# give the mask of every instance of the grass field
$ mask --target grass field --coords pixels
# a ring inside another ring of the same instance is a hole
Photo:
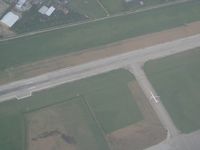
[[[76,11],[82,15],[86,16],[92,19],[103,17],[107,16],[106,15],[104,11],[101,7],[97,2],[96,0],[70,0],[68,6],[71,9],[75,11]]]
[[[161,100],[171,116],[177,127],[183,132],[188,133],[200,129],[200,122],[199,118],[200,112],[200,91],[199,93],[200,85],[200,48],[191,51],[185,52],[164,58],[147,62],[144,67],[146,73],[152,84],[159,95]]]
[[[150,11],[136,14],[129,14],[131,15],[117,17],[95,22],[67,28],[45,33],[35,35],[16,39],[2,42],[0,42],[0,71],[5,71],[10,68],[54,56],[80,51],[84,49],[98,46],[121,40],[128,38],[146,34],[171,28],[175,27],[191,22],[195,21],[200,19],[200,1],[194,1],[186,3],[163,8],[159,9],[155,9]]]
[[[125,0],[100,0],[101,2],[108,11],[109,13],[113,14],[120,13],[124,11],[128,11],[132,10],[132,11],[143,8],[153,6],[160,4],[163,4],[169,2],[174,0],[167,1],[165,0],[143,0],[144,4],[145,5],[140,5],[140,0],[134,0],[131,2],[125,2]]]
[[[51,149],[55,148],[71,150],[77,149],[84,150],[92,149],[93,150],[110,150],[104,138],[101,130],[96,123],[89,111],[86,104],[80,97],[76,97],[66,102],[61,103],[34,111],[27,114],[26,115],[28,127],[28,133],[29,137],[27,137],[29,142],[28,146],[28,150],[42,150],[47,148]]]
[[[37,138],[40,139],[44,135],[48,143],[52,137],[48,140],[47,136],[52,131],[59,129],[59,133],[70,133],[70,137],[72,136],[78,144],[76,146],[84,150],[93,149],[93,150],[108,149],[107,144],[103,136],[103,133],[107,134],[118,129],[123,128],[143,120],[142,114],[140,112],[128,87],[128,83],[135,80],[133,76],[127,71],[121,70],[117,70],[108,73],[77,81],[39,92],[35,93],[30,97],[19,101],[15,100],[9,101],[0,104],[0,146],[5,150],[23,150],[23,147],[28,147],[32,146],[32,148],[37,147],[38,143],[42,147],[46,145],[41,142],[37,143]],[[62,141],[57,141],[57,143],[63,144]],[[83,134],[87,135],[84,139]],[[91,144],[86,143],[90,140]],[[25,140],[29,138],[29,142]]]

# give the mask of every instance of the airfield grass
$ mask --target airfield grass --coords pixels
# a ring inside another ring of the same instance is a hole
[[[46,143],[44,139],[37,143],[31,140],[31,138],[37,138],[37,136],[45,133],[53,131],[57,131],[63,135],[70,136],[73,140],[71,144],[75,149],[86,150],[92,149],[93,150],[110,150],[107,143],[101,130],[98,126],[84,101],[79,97],[75,97],[62,103],[56,104],[52,106],[48,106],[44,108],[30,112],[26,115],[28,127],[28,132],[32,135],[29,138],[30,142],[29,145],[29,149],[32,150],[32,147],[36,146],[38,150],[42,150],[43,146],[39,145],[44,141],[44,145]],[[50,145],[51,148],[58,146],[59,147],[66,147],[68,150],[66,143],[63,143],[59,145]],[[51,144],[51,142],[48,143]]]
[[[31,97],[25,99],[19,100],[14,100],[6,102],[0,104],[0,145],[4,146],[4,150],[17,149],[23,150],[23,146],[25,142],[25,127],[24,114],[35,112],[56,106],[56,105],[61,106],[62,104],[71,100],[73,102],[72,98],[81,98],[81,103],[86,102],[82,105],[84,105],[84,111],[87,104],[87,110],[96,122],[91,124],[95,126],[98,124],[99,129],[95,129],[98,127],[92,127],[96,130],[102,130],[106,134],[121,128],[123,128],[142,120],[143,120],[143,117],[139,110],[135,101],[128,87],[128,83],[135,80],[131,73],[122,69],[120,69],[96,76],[69,83],[53,88],[34,93]],[[100,133],[96,136],[101,139],[100,142],[104,143],[102,137]],[[66,121],[69,121],[66,117]],[[106,144],[102,144],[105,146],[106,148]],[[73,115],[73,112],[70,113]]]
[[[0,69],[4,69],[10,66],[11,67],[14,65],[26,63],[28,61],[32,61],[46,57],[66,53],[78,51],[82,49],[99,45],[122,39],[130,36],[134,36],[168,27],[169,26],[175,26],[184,24],[188,21],[192,21],[200,18],[199,11],[200,6],[195,3],[188,3],[175,6],[171,6],[168,8],[164,8],[156,10],[146,13],[142,13],[135,15],[130,15],[126,17],[119,17],[97,22],[93,23],[86,24],[79,26],[55,31],[18,39],[4,42],[0,42],[1,54],[1,62]],[[10,56],[11,51],[17,54]],[[161,16],[159,18],[154,16]],[[156,20],[152,19],[156,17]],[[186,14],[183,12],[187,12]]]
[[[153,10],[136,14],[132,14],[125,16],[120,16],[103,20],[62,29],[30,36],[20,38],[2,42],[0,42],[0,71],[5,71],[10,68],[11,68],[28,63],[47,58],[64,54],[81,51],[81,50],[102,45],[132,37],[133,37],[163,30],[179,26],[195,21],[200,20],[200,1],[192,1],[189,2]]]
[[[68,7],[74,11],[75,11],[86,17],[93,19],[103,17],[107,16],[106,15],[104,11],[99,4],[98,4],[96,0],[70,0],[68,4]]]
[[[144,4],[145,5],[140,5],[140,0],[134,0],[131,2],[125,2],[125,0],[100,0],[101,2],[108,11],[109,13],[114,14],[132,10],[133,11],[138,9],[147,7],[152,6],[158,5],[159,4],[163,4],[169,2],[174,0],[165,1],[167,0],[143,0]]]
[[[200,91],[199,93],[200,85],[200,48],[194,50],[178,54],[164,58],[150,61],[145,64],[144,67],[146,73],[153,86],[159,95],[161,100],[171,116],[178,129],[185,133],[188,133],[200,129],[200,121],[199,117],[200,113]]]

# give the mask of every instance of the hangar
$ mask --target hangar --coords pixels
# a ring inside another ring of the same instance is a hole
[[[1,20],[0,22],[4,24],[9,27],[11,27],[19,20],[19,16],[13,13],[13,12],[9,12],[5,15],[4,16]]]

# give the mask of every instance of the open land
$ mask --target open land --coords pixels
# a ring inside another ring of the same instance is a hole
[[[78,29],[75,31],[70,32],[68,28],[45,33],[27,37],[20,38],[12,40],[0,42],[1,51],[2,53],[0,61],[1,61],[0,74],[2,80],[0,81],[3,83],[25,77],[28,77],[41,74],[42,73],[63,67],[74,65],[87,60],[93,60],[98,57],[104,57],[123,52],[147,46],[164,42],[178,38],[183,37],[194,34],[199,32],[198,23],[196,24],[187,24],[187,26],[183,26],[179,29],[175,29],[168,33],[162,34],[157,34],[153,36],[151,34],[145,37],[140,37],[137,39],[125,40],[120,42],[114,43],[105,47],[90,49],[87,51],[83,50],[85,46],[91,46],[96,43],[104,41],[108,37],[97,39],[93,43],[93,36],[99,37],[99,33],[103,35],[105,33],[105,37],[109,31],[103,32],[101,31],[97,34],[93,33],[93,29],[86,30],[82,33],[78,33]],[[170,8],[178,7],[183,6],[189,9],[191,7],[193,12],[195,12],[195,7],[198,8],[200,5],[194,5],[195,1],[191,3],[186,3],[175,6],[170,6]],[[87,39],[79,35],[84,35],[84,33],[89,33],[94,36],[89,35]],[[61,56],[56,58],[55,56],[67,53],[75,53],[73,54]],[[196,13],[192,13],[189,15],[198,17],[200,13],[196,14]],[[38,61],[47,57],[52,57],[52,59],[47,59],[43,61]],[[17,53],[15,55],[10,56],[11,50]],[[45,42],[45,38],[48,40],[55,40],[51,42]],[[136,32],[135,29],[138,29],[130,26],[132,30]],[[187,14],[181,17],[185,19],[187,18]],[[131,19],[127,20],[124,18],[127,22],[134,21]],[[114,41],[116,37],[120,37],[114,35],[113,39]],[[66,37],[62,34],[65,30]],[[25,63],[30,63],[30,64],[26,65],[22,65]],[[37,63],[31,63],[31,62],[35,62],[38,58]],[[116,34],[122,34],[123,32],[119,31],[121,32]],[[171,12],[166,9],[167,13]],[[196,8],[196,12],[200,10]],[[104,23],[104,21],[100,21],[100,23]],[[111,40],[111,38],[109,38],[107,42]],[[77,41],[76,45],[73,41]],[[86,45],[86,40],[89,45]],[[39,66],[46,66],[44,67],[37,67]],[[94,26],[95,29],[98,26]],[[128,28],[124,28],[125,31]],[[81,50],[81,44],[83,47]],[[131,16],[134,17],[133,13]],[[193,18],[188,16],[190,19]],[[87,26],[86,24],[82,26]],[[69,39],[74,39],[72,41]],[[120,17],[121,19],[124,17]],[[87,25],[91,25],[90,23]],[[149,30],[149,28],[146,29]]]
[[[154,45],[171,41],[189,36],[200,33],[200,22],[194,22],[190,24],[187,24],[187,26],[183,26],[160,32],[150,34],[133,38],[132,38],[117,42],[95,48],[84,50],[83,51],[71,54],[68,54],[51,58],[35,62],[36,63],[27,64],[23,65],[13,68],[6,69],[5,71],[0,73],[0,82],[1,84],[24,78],[32,77],[38,75],[48,72],[67,67],[73,66],[103,58],[135,50],[147,47]]]
[[[129,10],[133,11],[143,8],[157,5],[161,4],[168,3],[171,1],[175,2],[172,0],[143,0],[144,4],[145,5],[141,5],[140,3],[140,0],[133,0],[129,2],[125,2],[125,0],[100,0],[100,1],[106,9],[110,14],[120,13],[124,11],[131,11]]]
[[[16,33],[12,31],[6,26],[5,25],[0,23],[0,38],[8,38],[16,35]]]
[[[27,122],[27,132],[28,136],[27,139],[28,143],[27,148],[29,150],[39,150],[50,149],[55,148],[61,150],[78,150],[76,149],[85,150],[91,149],[96,150],[103,150],[101,149],[110,150],[102,134],[101,130],[96,123],[89,111],[86,104],[84,102],[81,97],[77,97],[69,100],[66,99],[67,102],[63,102],[37,110],[30,112],[26,114]],[[59,95],[56,97],[59,98]]]
[[[27,8],[28,10],[21,13],[22,17],[11,29],[18,34],[21,34],[29,32],[33,32],[35,31],[53,28],[58,28],[62,26],[72,25],[90,21],[94,21],[97,19],[101,19],[107,17],[114,17],[112,16],[120,13],[122,15],[127,13],[127,11],[132,12],[137,10],[137,12],[141,11],[145,11],[147,10],[174,4],[186,2],[188,0],[172,0],[172,3],[168,0],[167,1],[163,0],[145,0],[145,5],[141,6],[138,0],[134,0],[130,3],[123,0],[117,1],[112,1],[88,0],[70,0],[56,1],[42,0],[41,2],[37,1],[33,1],[29,0],[33,7]],[[39,13],[38,11],[43,5],[48,6],[54,6],[56,9],[52,15],[48,17]],[[116,11],[112,12],[113,7],[117,9]],[[106,7],[103,6],[105,2]],[[117,10],[122,9],[123,6],[124,10]],[[111,8],[111,13],[109,12]],[[108,11],[107,6],[109,9]]]
[[[200,111],[199,106],[200,108],[200,96],[199,92],[200,86],[200,71],[199,67],[200,63],[200,47],[191,51],[185,52],[164,58],[150,61],[145,64],[144,67],[146,73],[149,79],[154,87],[156,91],[159,95],[161,100],[171,116],[178,129],[185,133],[193,132],[194,131],[200,129],[200,122],[199,117]]]
[[[9,5],[5,2],[2,0],[0,0],[0,19],[1,17],[9,7]]]
[[[127,38],[141,35],[175,27],[195,21],[200,19],[200,1],[193,1],[191,2],[185,3],[148,11],[136,14],[132,14],[125,16],[121,16],[90,23],[83,24],[79,26],[76,26],[44,33],[11,40],[7,41],[2,41],[0,44],[1,51],[0,60],[0,70],[5,71],[6,69],[29,63],[43,59],[51,57],[65,54],[80,51],[84,49],[98,46]],[[9,55],[12,53],[14,55]]]
[[[1,139],[0,144],[4,146],[4,150],[17,149],[23,149],[27,146],[29,150],[42,150],[47,148],[58,147],[63,148],[63,146],[67,146],[70,150],[73,150],[81,147],[84,150],[92,149],[96,150],[107,149],[111,148],[117,150],[122,148],[128,150],[136,149],[137,150],[143,149],[160,142],[166,138],[166,132],[159,121],[155,113],[152,109],[142,92],[132,74],[127,71],[120,69],[104,74],[66,84],[53,88],[34,93],[31,97],[19,100],[13,100],[6,102],[0,104],[0,118],[5,121],[0,122]],[[14,124],[11,122],[17,122]],[[18,136],[13,136],[13,134]]]
[[[144,93],[149,99],[149,102],[154,110],[157,114],[164,127],[168,130],[168,137],[166,142],[166,140],[160,144],[165,146],[159,149],[173,149],[177,148],[181,150],[185,149],[185,145],[191,144],[186,147],[199,147],[199,141],[194,143],[186,141],[185,136],[179,133],[170,118],[162,103],[155,103],[155,101],[151,99],[151,95],[149,91],[152,91],[156,96],[156,93],[147,79],[140,65],[149,60],[154,59],[178,53],[196,48],[200,46],[200,35],[198,35],[187,37],[169,42],[138,50],[118,55],[84,64],[69,68],[66,68],[58,71],[47,73],[43,75],[25,80],[14,82],[10,84],[6,85],[0,87],[1,91],[1,95],[0,99],[2,103],[0,104],[8,104],[8,102],[11,102],[10,99],[17,98],[16,103],[21,102],[25,100],[29,102],[26,107],[28,112],[29,107],[36,106],[35,103],[29,103],[31,102],[30,98],[34,97],[36,98],[33,102],[39,100],[37,104],[43,104],[44,100],[39,98],[35,97],[37,93],[42,93],[45,91],[41,91],[48,88],[58,86],[58,85],[82,79],[114,70],[120,68],[126,68],[133,73]],[[45,94],[47,97],[51,96],[48,100],[48,102],[58,100],[53,97],[57,95],[51,91]],[[32,92],[34,96],[24,99],[19,95]],[[171,147],[169,142],[175,138],[179,141],[173,146],[175,147]],[[0,109],[4,112],[2,116],[5,116],[5,121],[10,119],[6,118],[8,107],[4,109]],[[84,101],[87,105],[91,113],[94,114],[90,105],[87,101]],[[42,134],[42,136],[52,134],[56,134],[49,131],[48,133]],[[196,133],[191,135],[193,139],[200,134]],[[9,122],[2,122],[3,126],[10,127],[5,125]],[[123,139],[116,140],[118,144]],[[80,96],[80,94],[76,92],[76,96]],[[3,138],[2,142],[3,141],[10,141]],[[18,108],[22,107],[21,103]],[[97,121],[96,117],[92,117]],[[122,146],[126,142],[122,142]],[[63,91],[59,89],[60,93]],[[19,114],[15,112],[14,115]],[[97,123],[100,127],[101,124]],[[40,90],[41,92],[35,92]],[[74,94],[71,91],[70,94]],[[62,98],[66,98],[63,95]],[[123,131],[120,128],[119,131]],[[122,132],[116,132],[120,134]],[[69,89],[73,90],[72,87]],[[14,111],[15,109],[10,108]],[[110,79],[109,82],[113,80]],[[129,125],[129,130],[131,127]],[[126,129],[126,134],[128,131]],[[142,113],[140,108],[140,112]],[[6,137],[8,136],[2,135]],[[117,80],[113,81],[116,82]],[[22,133],[21,131],[18,132]],[[127,146],[129,145],[125,144]]]
[[[88,18],[94,19],[102,17],[105,17],[106,15],[102,8],[101,7],[96,0],[70,0],[69,3],[69,8],[76,11],[81,14],[87,17]]]

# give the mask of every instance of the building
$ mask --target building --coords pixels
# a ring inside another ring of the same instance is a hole
[[[55,11],[55,7],[51,6],[49,9],[47,6],[42,6],[38,11],[39,13],[49,16],[51,16],[54,11]]]
[[[27,0],[18,0],[17,5],[16,3],[16,8],[21,9],[21,8],[25,3]]]
[[[5,15],[4,16],[1,20],[0,22],[4,24],[9,27],[11,27],[19,20],[19,16],[18,16],[12,12],[9,12]]]
[[[43,6],[37,11],[42,14],[46,14],[46,13],[49,8],[47,6]]]
[[[48,16],[51,16],[52,14],[55,10],[55,9],[52,5],[46,12],[45,14]]]

